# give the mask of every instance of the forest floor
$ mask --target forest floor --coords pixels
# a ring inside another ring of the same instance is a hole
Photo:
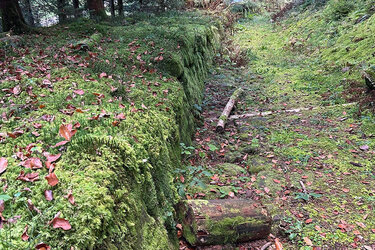
[[[190,147],[183,146],[187,168],[178,172],[180,192],[189,198],[206,199],[249,199],[258,200],[268,207],[274,219],[272,234],[268,239],[236,246],[242,249],[258,249],[265,244],[279,238],[285,249],[360,249],[375,249],[375,215],[374,211],[375,191],[375,173],[373,169],[375,154],[375,132],[373,127],[374,121],[371,115],[358,116],[358,106],[346,94],[354,91],[342,85],[339,71],[326,70],[320,60],[286,47],[285,39],[279,29],[260,17],[236,25],[237,31],[233,38],[236,45],[246,50],[251,62],[243,67],[222,63],[212,71],[206,83],[206,94],[202,112],[203,120],[196,133],[194,146]],[[271,115],[249,117],[229,120],[224,133],[220,134],[215,132],[215,126],[222,111],[233,91],[239,87],[243,88],[244,92],[234,112],[237,115],[256,112],[273,111]],[[308,108],[299,112],[284,112],[295,108]],[[185,243],[181,242],[181,249],[191,249]],[[224,249],[223,245],[203,249]]]

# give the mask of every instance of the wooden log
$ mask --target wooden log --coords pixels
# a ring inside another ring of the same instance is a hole
[[[189,200],[179,203],[177,209],[178,218],[183,228],[183,236],[192,246],[201,246],[225,244],[237,243],[266,238],[269,234],[271,229],[272,220],[265,209],[258,203],[251,200],[233,199],[225,200]]]
[[[220,133],[224,131],[225,125],[232,110],[238,98],[242,92],[242,89],[240,88],[233,93],[225,107],[220,117],[216,127],[216,132],[218,132]]]

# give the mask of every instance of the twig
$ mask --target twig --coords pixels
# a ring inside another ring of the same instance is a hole
[[[267,243],[260,248],[260,250],[265,250],[270,246],[273,244],[270,242],[269,242]]]
[[[305,186],[303,182],[301,181],[300,180],[301,187],[302,185],[303,192],[307,194],[307,191]]]

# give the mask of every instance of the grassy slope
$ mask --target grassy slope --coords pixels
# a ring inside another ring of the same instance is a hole
[[[0,124],[0,156],[6,157],[9,163],[7,170],[1,177],[3,190],[0,194],[10,199],[5,202],[5,209],[2,213],[5,220],[18,215],[16,222],[6,224],[0,231],[0,248],[32,248],[39,242],[44,242],[57,249],[79,249],[100,248],[141,249],[172,248],[173,236],[168,238],[166,229],[174,229],[172,204],[178,199],[172,184],[172,170],[180,164],[180,140],[189,143],[194,124],[193,117],[193,104],[200,103],[204,77],[215,48],[218,44],[218,30],[211,20],[192,14],[162,16],[139,19],[135,25],[115,26],[84,21],[45,29],[45,35],[23,36],[24,46],[20,48],[1,50],[6,60],[2,63],[1,88],[6,90],[0,92],[2,120]],[[60,183],[51,188],[44,178],[47,174],[45,153],[62,154],[54,169]],[[101,33],[104,37],[86,52],[81,52],[70,46],[95,32]],[[51,147],[64,139],[58,135],[61,124],[76,124],[77,132],[67,144],[57,147]],[[72,229],[65,231],[46,225],[58,212],[71,223]],[[18,165],[30,156],[42,159],[43,169],[32,170]],[[39,173],[39,180],[34,182],[23,182],[16,179],[22,169],[27,173]],[[22,231],[27,224],[30,238],[27,242],[21,240]],[[52,190],[54,199],[48,202],[44,196],[44,190]],[[31,201],[41,212],[28,210],[27,200]],[[71,190],[75,200],[74,206],[65,197]],[[20,135],[14,137],[15,131],[23,131]],[[20,86],[20,93],[11,89]]]
[[[293,115],[277,115],[264,118],[261,122],[253,119],[248,120],[253,135],[260,136],[261,154],[269,164],[266,170],[259,173],[254,188],[264,191],[266,187],[271,191],[261,194],[265,203],[269,203],[276,215],[282,211],[284,218],[280,224],[291,241],[285,243],[292,249],[302,247],[309,249],[305,237],[309,238],[315,246],[337,247],[350,245],[354,248],[375,242],[375,228],[373,206],[374,185],[373,166],[375,141],[374,116],[364,111],[359,119],[356,115],[357,107],[334,107],[308,111]],[[365,88],[360,71],[369,64],[374,64],[375,15],[360,24],[355,24],[355,20],[366,13],[368,1],[357,1],[347,14],[343,15],[338,21],[333,17],[337,6],[331,1],[317,10],[308,8],[304,11],[296,13],[279,24],[273,25],[261,17],[238,26],[237,42],[248,51],[251,61],[248,75],[252,78],[250,87],[253,91],[243,108],[250,110],[279,110],[285,108],[307,107],[345,103],[348,89],[352,90],[354,84],[363,86],[363,93]],[[317,199],[310,197],[309,202],[294,198],[302,191],[299,181],[303,181],[310,193],[317,193],[323,196]],[[370,147],[369,151],[359,150],[364,144]]]

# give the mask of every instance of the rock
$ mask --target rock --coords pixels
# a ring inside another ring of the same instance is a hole
[[[375,65],[371,66],[363,72],[363,76],[365,80],[365,82],[367,86],[370,90],[374,90],[375,88]]]
[[[183,227],[183,236],[192,246],[203,246],[220,244],[237,243],[266,238],[269,234],[271,230],[272,219],[268,214],[267,210],[263,208],[260,204],[250,200],[232,199],[230,200],[190,200],[184,201],[178,204],[177,211],[178,217]]]

